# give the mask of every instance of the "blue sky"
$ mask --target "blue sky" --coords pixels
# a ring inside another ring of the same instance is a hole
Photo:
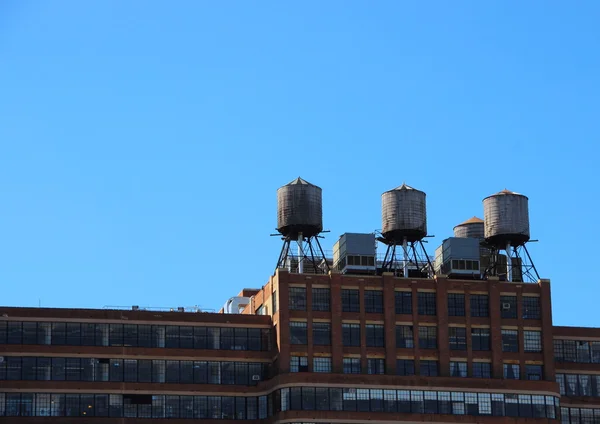
[[[600,226],[597,216],[600,76],[600,4],[594,1],[475,2],[325,1],[282,2],[268,1],[54,1],[7,0],[0,3],[0,305],[65,307],[142,306],[199,306],[217,309],[241,288],[262,286],[274,269],[281,241],[270,236],[276,224],[276,189],[299,175],[323,188],[325,227],[331,230],[323,244],[328,250],[342,232],[369,232],[380,227],[380,194],[405,182],[427,192],[430,252],[463,220],[482,213],[482,198],[505,188],[529,195],[532,237],[541,240],[529,248],[541,275],[552,280],[554,324],[598,326],[596,257]]]

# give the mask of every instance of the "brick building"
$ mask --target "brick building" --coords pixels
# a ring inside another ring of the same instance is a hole
[[[190,419],[280,422],[452,422],[600,422],[600,346],[600,330],[552,326],[550,284],[546,279],[534,284],[501,282],[492,277],[486,282],[443,278],[419,279],[384,275],[296,274],[280,268],[262,289],[239,293],[250,299],[242,314],[0,307],[0,422],[23,423],[99,423],[186,422]]]
[[[227,302],[221,313],[176,310],[19,308],[0,306],[0,423],[103,423],[108,424],[181,423],[196,419],[215,422],[320,423],[389,423],[393,422],[480,423],[600,423],[600,329],[553,327],[549,279],[525,280],[529,269],[524,256],[509,259],[529,238],[525,197],[506,191],[496,194],[491,203],[508,199],[519,206],[526,228],[516,235],[522,239],[513,250],[500,231],[485,239],[507,249],[504,257],[491,245],[480,242],[484,235],[483,221],[475,218],[455,227],[455,238],[444,240],[433,266],[429,258],[424,276],[413,244],[426,234],[424,194],[405,185],[386,194],[399,202],[412,195],[421,206],[423,225],[411,234],[416,265],[409,269],[407,238],[402,245],[406,256],[399,262],[387,254],[382,262],[375,257],[375,235],[343,235],[335,247],[332,261],[324,255],[316,261],[310,239],[321,231],[320,189],[299,178],[278,192],[289,207],[280,216],[285,242],[276,272],[261,289],[245,289]],[[311,225],[296,225],[293,208],[297,192],[310,194]],[[288,255],[292,240],[308,244],[312,258]],[[400,234],[395,222],[388,219],[389,235]],[[381,241],[393,247],[391,238]],[[323,252],[317,238],[314,245]]]

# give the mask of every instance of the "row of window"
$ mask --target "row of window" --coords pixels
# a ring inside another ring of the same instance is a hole
[[[559,362],[593,363],[600,363],[600,341],[595,342],[587,341],[554,339],[554,352],[555,360]]]
[[[18,416],[25,417],[113,417],[136,418],[169,418],[247,420],[265,419],[273,413],[273,396],[247,397],[217,396],[191,396],[124,394],[83,394],[29,393],[0,393],[0,416],[14,417]]]
[[[600,409],[582,408],[572,408],[560,407],[560,414],[561,424],[595,424],[600,423]]]
[[[167,325],[115,324],[85,323],[0,321],[0,344],[95,346],[125,346],[155,348],[176,348],[265,351],[270,350],[270,329],[185,326]]]
[[[367,374],[386,374],[385,362],[384,358],[367,358],[367,370],[363,371],[360,358],[352,357],[343,357],[343,374],[360,374],[366,371]],[[493,378],[491,363],[485,362],[472,362],[472,373],[468,375],[468,366],[466,361],[450,361],[450,376],[454,377]],[[396,375],[409,376],[415,375],[415,364],[413,359],[396,359]],[[332,373],[332,357],[314,357],[312,372],[321,373]],[[420,360],[419,376],[438,376],[438,361],[432,360]],[[309,372],[308,357],[302,356],[290,356],[290,372]],[[524,380],[543,380],[543,367],[539,365],[528,365],[525,368]],[[503,379],[521,379],[520,366],[516,364],[503,364]]]
[[[268,396],[253,397],[153,395],[141,394],[66,394],[46,393],[0,393],[0,416],[73,417],[163,418],[248,420],[265,419],[277,411],[300,410],[343,411],[469,415],[548,418],[555,419],[559,405],[559,399],[551,396],[519,394],[477,393],[442,391],[397,390],[344,388],[298,387],[281,389]],[[567,417],[581,416],[580,411],[576,413],[569,411]],[[561,414],[564,420],[565,415],[563,407]]]
[[[589,396],[600,397],[600,375],[570,374],[566,374],[556,373],[556,380],[559,384],[561,395],[574,396]]]
[[[442,391],[364,389],[356,388],[296,387],[281,389],[281,410],[303,410],[376,412],[437,414],[506,416],[517,417],[556,418],[559,401],[557,397],[538,395],[483,393],[477,393]]]
[[[201,361],[152,360],[88,358],[28,357],[8,356],[0,364],[0,380],[78,381],[102,381],[125,382],[162,383],[214,384],[229,384],[252,385],[265,378],[267,371],[267,365],[263,363]]]
[[[379,290],[364,290],[364,307],[366,313],[383,313],[383,292]],[[489,317],[489,295],[474,294],[469,296],[470,301],[471,317]],[[330,311],[330,288],[312,288],[312,311]],[[360,297],[358,289],[342,289],[341,295],[343,312],[360,312]],[[418,315],[436,315],[436,293],[418,292]],[[541,310],[539,297],[524,296],[522,303],[522,318],[527,319],[540,319]],[[307,305],[306,287],[290,287],[289,292],[289,309],[294,310],[307,310]],[[449,293],[448,298],[448,316],[465,316],[466,312],[465,301],[465,294]],[[412,292],[395,292],[395,309],[397,314],[412,314]],[[517,296],[501,296],[500,300],[501,318],[517,318]]]
[[[356,323],[342,323],[342,345],[348,347],[357,347],[361,345],[361,325]],[[385,347],[385,333],[383,324],[365,324],[366,347]],[[420,349],[437,349],[437,326],[418,326],[418,341]],[[472,351],[490,350],[490,330],[486,328],[471,328],[471,335]],[[454,350],[467,350],[467,331],[465,327],[449,327],[449,349]],[[313,345],[331,345],[331,323],[313,322]],[[306,322],[290,321],[290,344],[308,344],[308,326]],[[403,325],[396,325],[396,348],[414,348],[413,326]],[[524,330],[524,352],[542,352],[542,331]],[[503,352],[519,352],[519,337],[518,330],[511,330],[501,329]]]

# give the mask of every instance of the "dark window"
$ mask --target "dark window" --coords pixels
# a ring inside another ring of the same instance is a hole
[[[306,311],[306,287],[289,287],[289,310],[297,310]]]
[[[51,343],[54,345],[65,345],[66,341],[66,323],[52,323],[51,336]]]
[[[290,327],[290,344],[307,344],[307,322],[295,322],[293,321],[289,323]]]
[[[308,358],[306,357],[292,356],[290,358],[290,372],[308,372]]]
[[[542,365],[527,365],[525,366],[526,380],[542,380],[543,376],[543,369]]]
[[[109,327],[109,338],[110,346],[123,346],[123,325],[121,324],[110,324]],[[54,330],[53,332],[53,340],[54,338]]]
[[[131,359],[124,359],[123,362],[123,381],[128,382],[137,382],[138,380],[137,360]]]
[[[503,370],[504,378],[507,379],[516,379],[516,380],[520,379],[520,366],[517,364],[503,364]]]
[[[473,377],[478,378],[491,378],[491,364],[486,362],[475,362],[472,364],[473,370]]]
[[[95,346],[95,324],[91,323],[81,323],[81,345],[86,346]]]
[[[450,364],[450,376],[455,377],[467,378],[467,362],[459,361],[451,361]]]
[[[532,331],[524,330],[524,352],[542,352],[542,335],[540,331]]]
[[[81,323],[67,323],[66,328],[66,344],[76,346],[81,344]]]
[[[523,299],[523,319],[540,319],[541,312],[540,303],[540,297],[524,296]]]
[[[415,374],[415,371],[414,360],[410,359],[397,359],[396,364],[396,373],[397,375],[406,376],[411,376]]]
[[[5,321],[0,321],[0,344],[4,344],[6,343],[7,333],[7,322]]]
[[[364,294],[365,298],[365,311],[368,313],[383,313],[383,292],[379,290],[365,290]]]
[[[275,291],[273,291],[272,296],[272,313],[274,314],[276,313],[278,308],[277,299],[277,292]]]
[[[413,326],[405,325],[396,325],[396,348],[413,348],[414,346],[413,330]]]
[[[360,358],[343,358],[343,373],[348,374],[360,374],[361,372],[361,365]]]
[[[366,324],[366,343],[367,347],[385,347],[384,330],[384,326],[375,324]]]
[[[396,291],[395,294],[395,310],[396,314],[412,314],[412,293],[408,292]]]
[[[519,352],[518,331],[516,330],[505,330],[501,330],[502,336],[502,348],[503,352]]]
[[[66,380],[71,381],[81,381],[81,362],[80,358],[66,358],[65,368],[66,374]],[[86,360],[85,358],[81,360]]]
[[[353,346],[360,346],[360,324],[355,324],[343,323],[342,326],[343,345],[348,347]]]
[[[517,296],[500,296],[501,318],[517,318]]]
[[[22,371],[21,380],[36,380],[36,357],[23,357],[21,367],[22,365]],[[3,364],[0,362],[0,370]],[[1,370],[0,373],[1,376]]]
[[[132,324],[125,324],[123,327],[123,331],[124,345],[127,346],[138,346],[138,325]]]
[[[450,293],[448,296],[448,316],[465,316],[465,295],[463,294]]]
[[[419,315],[436,315],[436,293],[424,292],[418,292],[418,311]]]
[[[490,351],[490,330],[487,328],[472,328],[471,331],[472,350],[477,351]]]
[[[331,345],[331,324],[324,322],[313,322],[312,329],[313,327],[313,345]]]
[[[437,327],[431,326],[419,326],[419,349],[437,349]]]
[[[331,358],[329,357],[314,357],[313,360],[313,372],[324,373],[331,373]]]
[[[22,322],[16,322],[8,321],[7,324],[7,344],[22,344]]]
[[[376,358],[368,358],[367,362],[368,370],[368,374],[381,374],[381,375],[385,374],[385,361],[384,359]]]
[[[467,350],[466,343],[466,328],[462,327],[449,327],[449,344],[451,350]]]
[[[22,344],[37,344],[37,322],[22,322]]]
[[[221,328],[220,337],[221,349],[226,350],[233,350],[235,345],[235,337],[234,328]],[[167,336],[169,329],[167,326]]]
[[[438,376],[438,362],[434,360],[421,360],[420,363],[420,375],[423,376]]]
[[[342,289],[342,308],[343,312],[360,312],[360,308],[359,291],[358,289]]]
[[[194,338],[193,334],[194,328],[190,326],[182,326],[179,330],[179,348],[192,349],[194,346]],[[244,332],[248,329],[242,328],[236,328],[236,331],[240,331]]]
[[[475,295],[471,294],[470,297],[470,308],[472,317],[489,317],[489,299],[488,295]]]
[[[330,288],[312,288],[312,311],[323,311],[327,312],[330,311]]]

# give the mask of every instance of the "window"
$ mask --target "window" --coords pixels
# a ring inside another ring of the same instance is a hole
[[[542,336],[541,331],[530,331],[524,330],[524,352],[542,352]]]
[[[329,357],[314,357],[313,360],[313,372],[318,373],[331,373],[331,358]]]
[[[343,346],[349,347],[352,346],[360,346],[360,325],[356,324],[342,323]]]
[[[418,311],[419,315],[436,315],[436,293],[424,292],[418,292]]]
[[[526,365],[525,368],[525,376],[526,380],[534,380],[538,381],[543,379],[543,366],[541,365]]]
[[[517,318],[517,296],[500,296],[501,316],[503,318]]]
[[[516,379],[516,380],[520,379],[520,366],[517,364],[503,364],[503,370],[504,378],[507,379]]]
[[[413,348],[414,346],[413,331],[413,327],[408,325],[396,325],[396,348]]]
[[[274,315],[277,311],[278,306],[277,301],[277,292],[275,291],[273,291],[272,296],[272,312]]]
[[[319,311],[330,312],[330,288],[312,288],[312,311]]]
[[[331,324],[327,322],[313,322],[312,329],[313,327],[313,345],[331,345]]]
[[[407,292],[395,291],[395,310],[396,314],[412,314],[412,292]]]
[[[420,375],[423,376],[438,376],[438,362],[434,360],[421,360],[420,363]]]
[[[483,295],[479,294],[475,295],[471,294],[470,297],[470,308],[472,317],[489,317],[489,295]]]
[[[419,349],[437,349],[437,327],[431,326],[419,326]]]
[[[449,327],[449,344],[451,350],[467,350],[466,343],[466,328],[462,327]]]
[[[465,294],[448,293],[448,316],[465,316]]]
[[[365,298],[365,311],[368,313],[383,313],[383,291],[377,290],[365,290],[364,294]]]
[[[384,330],[384,326],[377,324],[366,324],[366,345],[369,347],[385,347]]]
[[[346,374],[360,374],[361,372],[361,367],[360,358],[343,358],[343,373]]]
[[[306,287],[289,287],[289,310],[297,310],[306,311]]]
[[[505,330],[501,330],[502,338],[502,352],[519,352],[518,331],[516,330]]]
[[[523,299],[523,319],[540,319],[541,314],[540,301],[540,297],[524,296]]]
[[[307,322],[298,322],[292,321],[289,323],[290,327],[290,344],[307,344]]]
[[[402,376],[411,376],[415,374],[415,371],[414,360],[410,359],[397,359],[396,364],[396,374]]]
[[[460,361],[451,361],[450,364],[450,376],[455,377],[467,378],[467,362]]]
[[[490,351],[490,329],[486,328],[471,328],[471,333],[472,351]]]
[[[486,362],[475,362],[472,364],[473,370],[473,377],[476,378],[491,378],[491,364]]]
[[[292,356],[290,358],[290,372],[308,372],[308,358],[306,357]]]
[[[358,289],[342,289],[342,308],[343,312],[360,312],[360,308],[359,291]]]
[[[376,358],[368,358],[367,362],[368,368],[368,374],[385,374],[385,363],[384,359]]]

